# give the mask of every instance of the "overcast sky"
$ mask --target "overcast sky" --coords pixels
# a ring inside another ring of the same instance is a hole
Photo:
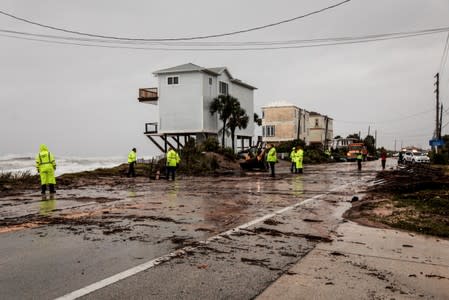
[[[397,139],[397,147],[411,145],[426,147],[434,130],[435,116],[434,75],[439,71],[446,33],[352,45],[342,45],[317,48],[227,52],[221,51],[158,51],[100,48],[52,44],[0,37],[0,155],[34,153],[40,143],[47,143],[55,154],[77,156],[99,156],[126,155],[132,146],[138,148],[139,156],[158,153],[143,133],[145,122],[157,121],[155,106],[137,103],[138,88],[158,86],[152,71],[191,62],[204,67],[227,66],[232,75],[259,88],[255,93],[255,111],[260,113],[260,107],[275,101],[287,101],[307,110],[316,111],[334,118],[334,134],[343,136],[360,131],[364,137],[370,125],[372,135],[377,129],[378,145],[393,149]],[[258,26],[294,17],[339,2],[335,0],[247,0],[209,1],[203,0],[141,1],[84,0],[72,1],[50,0],[42,1],[0,0],[0,10],[37,22],[73,30],[99,34],[130,37],[159,38],[214,34]],[[207,41],[268,41],[334,37],[408,31],[449,26],[449,0],[353,0],[347,4],[314,16],[259,31]],[[0,29],[59,35],[69,35],[28,24],[0,15]],[[449,109],[449,76],[441,77],[441,94],[443,102]],[[449,63],[444,67],[449,75]],[[449,118],[445,113],[443,125]]]

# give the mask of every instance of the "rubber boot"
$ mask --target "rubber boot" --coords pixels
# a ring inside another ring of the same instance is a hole
[[[44,195],[46,191],[47,186],[45,185],[41,185],[41,194],[43,194]]]
[[[53,184],[49,184],[50,195],[51,194],[52,194],[56,193],[55,189],[55,185]]]

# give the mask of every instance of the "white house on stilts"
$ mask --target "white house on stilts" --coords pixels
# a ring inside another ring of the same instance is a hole
[[[204,68],[191,63],[153,72],[158,79],[158,88],[140,88],[138,100],[142,103],[146,103],[158,106],[158,119],[145,124],[145,135],[163,152],[167,151],[168,146],[179,149],[183,147],[187,141],[193,138],[200,142],[211,136],[217,136],[222,127],[222,123],[217,114],[211,115],[209,109],[213,99],[221,95],[230,95],[237,98],[249,117],[249,122],[246,129],[236,130],[236,149],[243,149],[252,145],[255,125],[253,120],[254,108],[254,92],[256,88],[233,77],[226,67],[212,68]],[[224,146],[231,146],[231,138],[227,135]]]

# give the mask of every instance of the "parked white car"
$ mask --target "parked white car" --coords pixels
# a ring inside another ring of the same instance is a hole
[[[411,164],[418,163],[430,163],[430,158],[426,155],[420,152],[416,152],[408,151],[404,153],[404,162],[407,163],[413,163]]]

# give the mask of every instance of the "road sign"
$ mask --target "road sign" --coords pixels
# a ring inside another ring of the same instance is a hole
[[[443,140],[439,140],[433,139],[435,140],[429,140],[429,145],[433,147],[442,146],[444,145],[444,141]]]

